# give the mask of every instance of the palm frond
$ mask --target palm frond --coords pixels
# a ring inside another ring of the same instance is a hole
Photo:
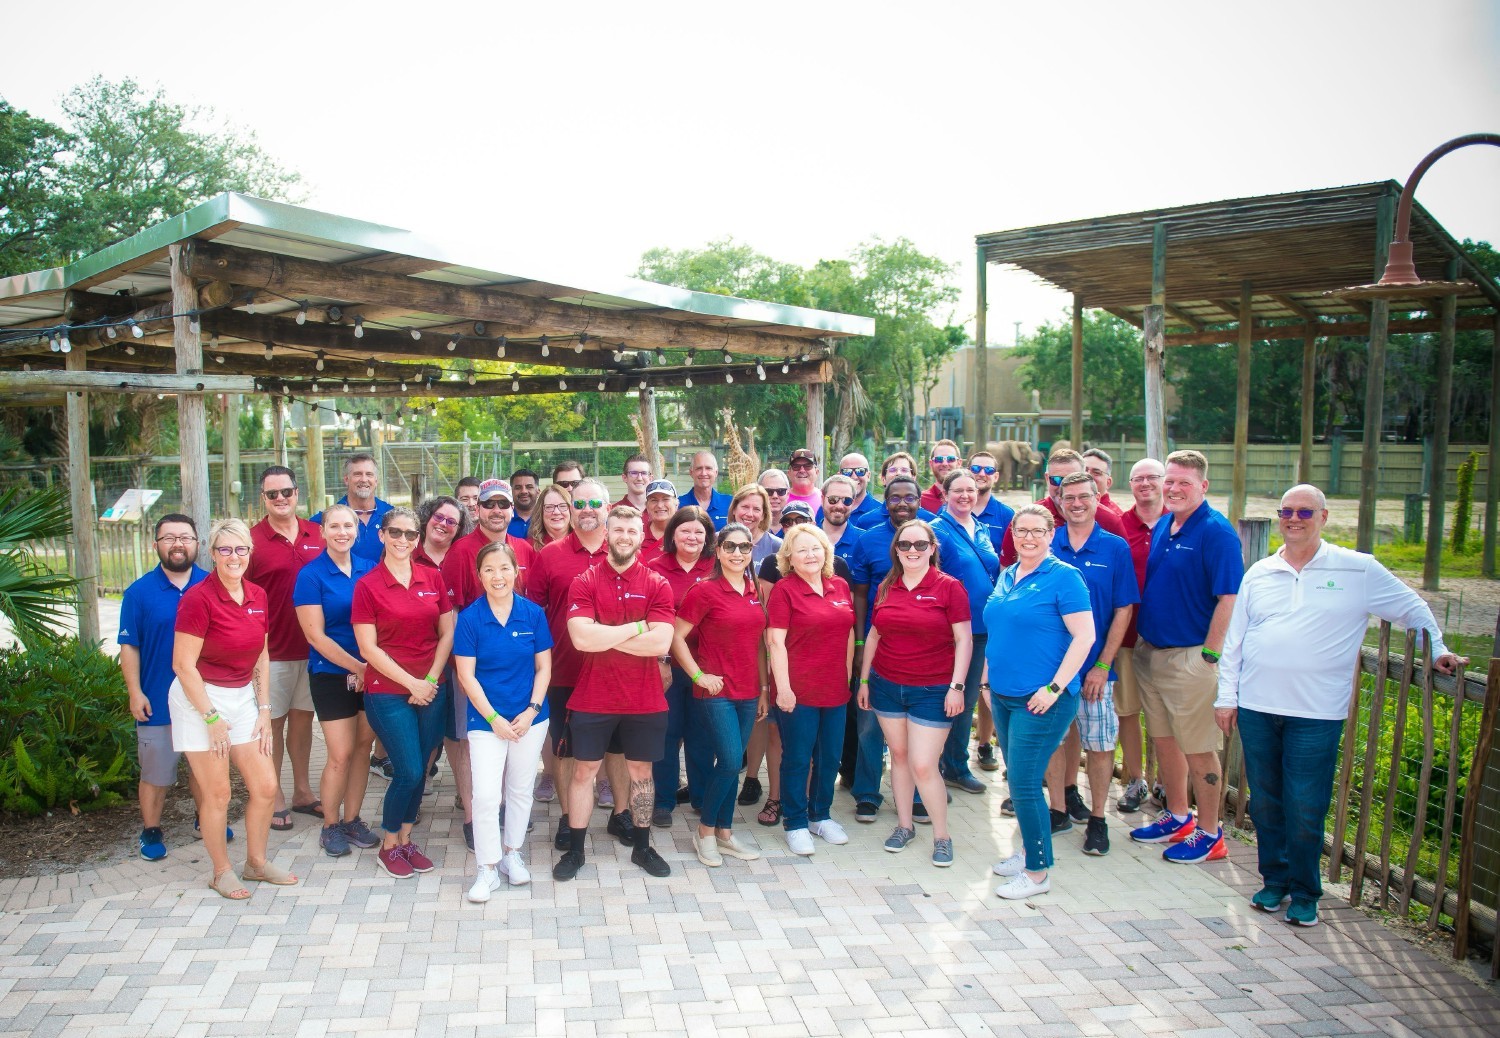
[[[66,626],[75,614],[71,594],[78,581],[70,576],[49,573],[16,551],[0,555],[0,614],[10,621],[17,638],[28,647],[54,639],[58,631]]]
[[[34,541],[50,538],[68,537],[72,534],[73,522],[67,488],[57,485],[37,492],[17,485],[0,494],[0,552],[20,550],[29,553]]]

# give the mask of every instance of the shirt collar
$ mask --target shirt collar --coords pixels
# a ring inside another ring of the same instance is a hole
[[[1303,567],[1304,571],[1317,565],[1326,559],[1330,552],[1330,542],[1320,537],[1319,546],[1311,560]],[[1298,572],[1284,559],[1284,544],[1268,558],[1274,559],[1276,564],[1288,571],[1294,573]]]
[[[1072,548],[1071,540],[1066,522],[1054,532],[1053,548],[1063,547],[1075,554],[1094,553],[1098,551],[1097,544],[1098,537],[1102,530],[1096,519],[1083,545],[1075,551]]]
[[[1186,533],[1190,527],[1195,525],[1206,517],[1212,510],[1207,498],[1205,498],[1198,507],[1182,524],[1175,534],[1172,531],[1171,521],[1175,521],[1175,516],[1169,511],[1163,511],[1163,517],[1170,520],[1167,528],[1169,537],[1179,537]]]
[[[570,529],[563,542],[568,545],[569,550],[593,558],[605,553],[608,549],[607,541],[602,542],[598,551],[590,552],[583,546],[575,531]]]

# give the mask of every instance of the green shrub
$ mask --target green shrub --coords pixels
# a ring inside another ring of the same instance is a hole
[[[1467,541],[1473,500],[1474,482],[1480,458],[1478,452],[1471,452],[1457,470],[1457,498],[1455,504],[1454,522],[1451,538],[1451,546],[1455,555],[1464,555],[1468,549]]]

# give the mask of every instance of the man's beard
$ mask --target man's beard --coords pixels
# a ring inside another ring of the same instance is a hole
[[[623,568],[627,566],[635,559],[638,550],[637,546],[633,546],[623,553],[613,545],[609,546],[609,557],[612,564],[617,567]]]
[[[183,559],[180,563],[173,561],[171,554],[166,557],[161,559],[161,565],[166,572],[179,573],[190,571],[195,561],[191,555],[185,555]]]

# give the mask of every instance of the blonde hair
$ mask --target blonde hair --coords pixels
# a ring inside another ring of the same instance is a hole
[[[1166,464],[1176,464],[1196,470],[1202,478],[1207,478],[1208,462],[1206,456],[1199,451],[1188,449],[1171,452],[1166,459]]]
[[[1011,528],[1023,516],[1034,516],[1042,519],[1046,522],[1048,533],[1052,532],[1055,527],[1054,516],[1044,505],[1037,503],[1030,503],[1017,508],[1011,520]]]
[[[762,506],[762,515],[760,521],[754,526],[754,534],[756,538],[766,533],[770,527],[772,512],[772,507],[769,495],[764,487],[759,482],[743,485],[733,496],[728,512],[730,518],[734,520],[737,506],[747,497],[758,497]]]
[[[349,513],[350,519],[357,524],[359,521],[357,512],[349,505],[340,503],[337,503],[327,506],[323,511],[323,525],[326,525],[327,521],[331,514],[337,511]]]
[[[220,538],[226,535],[237,539],[246,545],[254,545],[250,529],[243,520],[231,517],[217,520],[211,525],[208,540],[208,546],[211,551],[216,547]]]
[[[792,573],[791,558],[794,542],[801,537],[812,537],[824,548],[824,556],[821,573],[824,578],[834,576],[834,549],[826,534],[813,522],[795,524],[782,534],[782,543],[776,554],[778,572],[784,577]]]

